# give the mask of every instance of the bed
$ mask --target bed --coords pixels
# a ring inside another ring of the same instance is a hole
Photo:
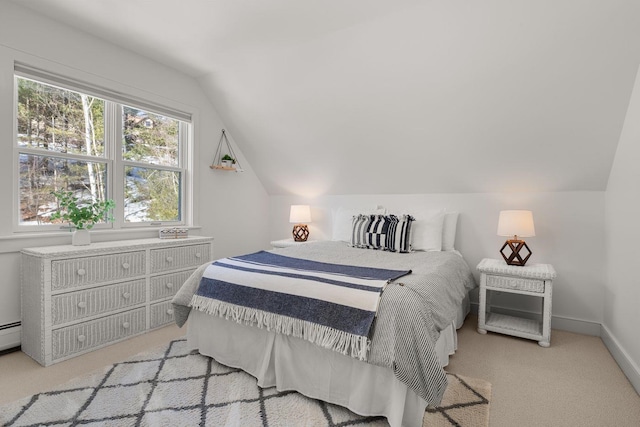
[[[249,322],[227,320],[229,316],[211,315],[189,306],[208,264],[201,266],[180,289],[173,300],[177,325],[181,326],[188,320],[187,335],[189,346],[225,365],[242,369],[257,378],[261,387],[276,386],[278,390],[295,390],[307,396],[343,406],[361,415],[385,416],[391,426],[421,426],[425,408],[439,403],[447,383],[443,368],[456,348],[456,329],[460,327],[469,310],[468,292],[476,286],[470,270],[458,251],[428,251],[397,253],[356,248],[339,241],[325,241],[269,251],[276,254],[299,259],[366,267],[405,269],[412,272],[389,283],[383,291],[370,334],[370,343],[365,360],[321,346],[308,340],[245,324]]]

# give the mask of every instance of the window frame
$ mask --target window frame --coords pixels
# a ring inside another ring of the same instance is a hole
[[[58,224],[22,224],[20,209],[20,154],[85,161],[100,162],[106,165],[106,197],[114,200],[116,204],[113,214],[114,221],[96,224],[94,230],[120,230],[124,229],[175,226],[192,226],[193,210],[191,193],[194,161],[191,157],[193,152],[193,119],[191,114],[160,104],[111,91],[107,89],[24,65],[16,63],[13,75],[14,88],[13,107],[13,191],[12,204],[13,232],[45,232],[69,230],[69,226]],[[64,153],[20,146],[18,142],[18,78],[25,79],[98,98],[105,102],[104,113],[104,157],[82,154]],[[180,184],[178,205],[180,220],[168,221],[154,221],[126,222],[124,217],[125,209],[124,197],[125,191],[125,169],[128,165],[157,170],[164,170],[180,173]],[[179,124],[178,141],[178,161],[176,167],[124,160],[122,153],[123,119],[122,114],[124,105],[143,111],[168,117],[177,120]]]

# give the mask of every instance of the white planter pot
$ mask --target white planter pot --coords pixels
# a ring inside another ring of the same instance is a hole
[[[85,229],[78,229],[73,232],[72,239],[72,245],[77,246],[81,246],[90,245],[91,241],[90,240],[90,235],[89,230]]]

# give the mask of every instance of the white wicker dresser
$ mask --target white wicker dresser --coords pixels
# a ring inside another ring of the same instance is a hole
[[[197,267],[211,260],[213,239],[208,237],[190,237],[178,239],[148,239],[93,243],[89,246],[55,246],[23,249],[21,294],[22,306],[22,328],[21,346],[23,351],[42,365],[47,366],[167,324],[173,321],[172,298],[182,284]]]
[[[552,282],[556,275],[555,269],[549,264],[534,264],[523,266],[516,266],[508,265],[502,260],[485,258],[476,267],[481,273],[479,296],[478,325],[478,333],[485,334],[489,331],[496,332],[538,341],[539,346],[550,347],[551,325],[552,291]],[[537,297],[542,299],[541,321],[491,312],[490,291],[496,291]]]

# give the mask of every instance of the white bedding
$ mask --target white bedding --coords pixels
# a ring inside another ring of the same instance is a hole
[[[192,310],[187,321],[189,346],[225,365],[241,369],[256,377],[261,387],[275,387],[280,391],[295,390],[307,396],[343,406],[361,415],[374,416],[385,416],[391,426],[416,427],[422,426],[422,420],[427,403],[398,379],[390,369],[366,363],[330,350],[320,348],[304,340],[229,321]],[[436,352],[443,368],[448,364],[449,357],[457,348],[457,338],[456,329],[460,327],[469,311],[469,301],[467,297],[460,307],[455,321],[442,332],[436,344]]]
[[[426,404],[438,404],[446,386],[446,376],[443,369],[457,345],[455,329],[460,326],[468,311],[468,291],[475,286],[471,270],[457,253],[431,252],[401,254],[351,248],[340,242],[318,242],[275,252],[299,258],[355,265],[411,269],[412,273],[388,285],[382,295],[373,330],[368,360],[364,362],[289,335],[277,334],[246,323],[237,323],[193,309],[189,305],[203,271],[202,267],[190,277],[173,299],[177,322],[180,326],[188,317],[188,341],[190,346],[224,364],[242,369],[254,375],[262,386],[276,386],[281,390],[296,390],[308,396],[344,406],[359,414],[385,416],[393,427],[420,425]]]

